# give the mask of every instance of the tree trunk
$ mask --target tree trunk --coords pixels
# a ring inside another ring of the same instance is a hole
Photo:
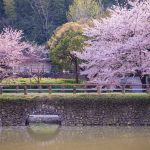
[[[145,89],[146,88],[145,83],[146,85],[146,75],[143,76],[141,71],[137,70],[137,71],[136,75],[140,78],[142,85],[142,89]],[[143,92],[144,92],[144,91],[143,90]]]
[[[136,74],[139,78],[140,76],[140,78],[142,85],[145,84],[146,84],[146,75],[143,76],[141,72],[142,71],[137,71],[137,74]]]
[[[75,78],[77,85],[79,83],[79,79],[78,66],[78,60],[76,56],[74,64],[75,66]]]
[[[141,77],[140,77],[142,84],[146,84],[146,80],[147,76],[145,75]]]

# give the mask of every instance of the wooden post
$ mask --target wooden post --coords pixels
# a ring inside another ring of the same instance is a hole
[[[62,87],[62,92],[65,93],[65,86],[64,85],[60,86]]]
[[[49,94],[52,94],[52,87],[53,86],[49,85]]]
[[[40,85],[38,85],[38,90],[39,88],[38,92],[41,93],[41,90],[42,86]]]
[[[24,89],[24,95],[27,95],[27,86],[25,84]]]
[[[73,90],[73,94],[76,94],[76,87],[74,85]]]
[[[122,94],[125,94],[126,90],[125,89],[125,85],[122,85]]]
[[[19,86],[17,84],[16,89],[16,93],[20,92],[17,90],[19,90]]]
[[[3,91],[3,87],[1,85],[0,87],[0,95],[2,95]]]
[[[149,83],[146,87],[148,95],[149,93],[150,95],[150,85]]]
[[[87,86],[85,84],[84,89],[85,87],[84,93],[87,93],[86,88],[87,90]]]
[[[97,92],[100,96],[101,93],[101,90],[100,85],[97,85]]]

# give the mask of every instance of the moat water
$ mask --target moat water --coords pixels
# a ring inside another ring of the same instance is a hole
[[[6,127],[0,128],[0,150],[150,150],[150,127],[61,127],[54,125],[30,125],[30,127]]]

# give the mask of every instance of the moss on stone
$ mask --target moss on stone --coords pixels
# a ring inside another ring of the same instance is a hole
[[[50,95],[46,94],[31,94],[24,96],[26,95],[18,94],[8,94],[0,95],[0,101],[24,101],[41,100],[72,100],[89,101],[113,101],[111,102],[116,101],[150,101],[150,94],[122,94],[110,93],[108,94],[103,94],[99,95],[95,94],[75,94],[77,95],[69,94],[54,94]]]

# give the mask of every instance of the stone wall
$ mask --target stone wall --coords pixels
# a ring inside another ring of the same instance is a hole
[[[119,125],[123,126],[130,125],[134,126],[145,125],[150,125],[150,101],[113,101],[105,101],[77,100],[48,100],[43,100],[21,101],[1,101],[0,104],[0,124],[3,126],[24,126],[27,119],[29,115],[59,115],[61,119],[62,123],[62,125],[70,126],[83,125],[99,125],[103,126],[108,125]]]

